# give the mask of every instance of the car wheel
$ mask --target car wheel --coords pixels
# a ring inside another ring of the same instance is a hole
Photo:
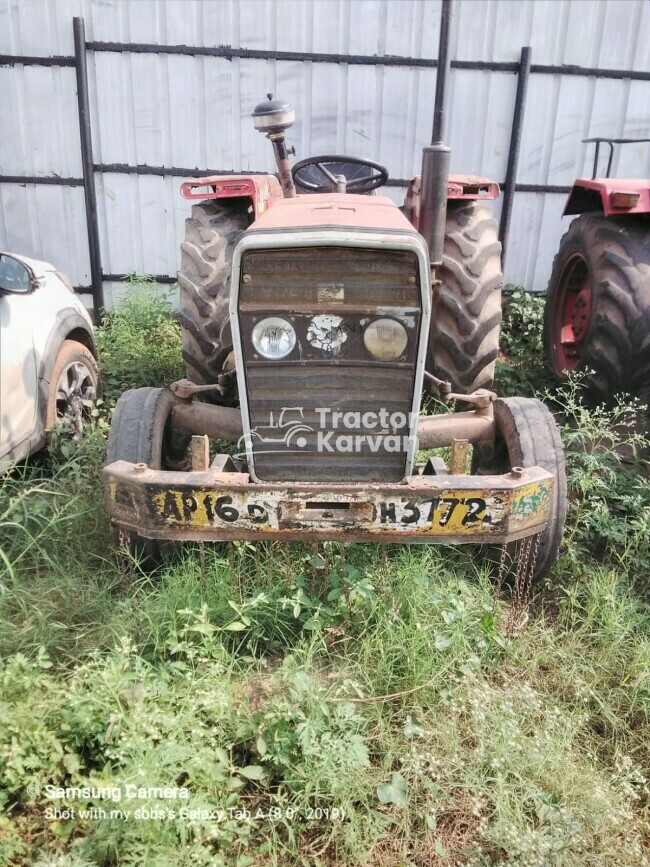
[[[99,372],[96,360],[88,348],[75,340],[64,340],[57,356],[49,385],[46,412],[46,430],[50,432],[56,423],[61,423],[70,433],[72,439],[77,442],[82,436],[85,424],[99,394]]]

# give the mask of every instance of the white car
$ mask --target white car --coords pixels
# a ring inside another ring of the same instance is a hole
[[[58,419],[69,429],[73,438],[78,439],[82,433],[85,413],[94,405],[100,385],[92,321],[81,301],[76,297],[68,279],[50,264],[7,253],[0,253],[0,472],[4,472],[11,464],[47,445],[49,432]]]

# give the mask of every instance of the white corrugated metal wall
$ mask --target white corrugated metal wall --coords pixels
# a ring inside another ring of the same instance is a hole
[[[419,171],[420,153],[430,136],[436,72],[434,68],[241,58],[91,51],[88,55],[95,163],[243,170],[274,170],[269,143],[253,130],[249,111],[270,90],[294,103],[298,119],[289,136],[299,158],[318,153],[337,152],[369,157],[387,165],[393,177],[407,178]],[[437,53],[440,0],[0,0],[0,55],[73,55],[72,17],[85,16],[87,41],[246,48],[259,50],[434,59]],[[532,46],[532,63],[650,72],[650,2],[636,0],[457,0],[452,35],[452,60],[518,62],[522,45]],[[518,176],[520,184],[567,186],[575,176],[590,174],[591,150],[580,142],[586,135],[650,136],[650,81],[532,73],[530,82]],[[41,176],[82,177],[74,67],[19,65],[0,67],[0,176]],[[190,205],[178,195],[180,178],[113,173],[96,174],[103,273],[176,274],[183,223]],[[55,261],[79,286],[90,283],[82,187],[1,183],[0,247]],[[511,72],[453,68],[447,137],[452,149],[452,169],[504,180],[517,77]],[[561,220],[563,193],[516,193],[504,279],[536,290],[545,288],[553,255],[568,220]],[[650,177],[650,146],[628,145],[614,162],[614,174]],[[394,186],[385,192],[400,202],[404,191]]]

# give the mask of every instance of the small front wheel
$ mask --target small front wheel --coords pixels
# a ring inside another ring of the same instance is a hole
[[[176,435],[171,428],[171,417],[176,398],[168,389],[145,387],[127,391],[118,399],[113,416],[108,442],[107,464],[122,460],[134,463],[143,463],[154,470],[188,470],[190,464],[188,450],[190,437]],[[168,549],[171,543],[145,538],[134,533],[118,530],[115,534],[116,540],[136,558],[144,568],[152,569],[161,561],[164,549]]]
[[[564,452],[559,432],[552,413],[540,400],[529,398],[503,398],[494,402],[495,430],[494,447],[486,452],[479,452],[475,470],[480,473],[506,474],[514,467],[526,468],[538,466],[553,474],[553,490],[548,521],[540,537],[536,558],[531,576],[532,583],[538,582],[546,576],[555,563],[559,552],[566,515],[567,499],[567,489]]]

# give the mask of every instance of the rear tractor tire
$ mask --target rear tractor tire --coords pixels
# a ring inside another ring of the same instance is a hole
[[[145,463],[150,469],[186,471],[190,469],[189,448],[190,438],[172,432],[170,423],[172,412],[176,399],[168,389],[144,387],[127,391],[118,399],[113,416],[108,440],[107,463],[122,460],[134,463]],[[133,532],[123,534],[116,528],[114,532],[115,542],[121,542],[124,538],[124,546],[143,568],[152,569],[159,564],[165,551],[171,550],[172,543],[145,538]]]
[[[559,552],[566,515],[567,501],[567,488],[564,451],[559,432],[553,416],[547,407],[536,398],[516,398],[497,399],[494,404],[496,436],[493,449],[486,452],[478,449],[475,470],[481,474],[505,474],[515,467],[527,468],[538,465],[553,475],[553,487],[548,522],[540,537],[536,558],[531,576],[531,583],[535,584],[544,579],[555,563]],[[515,555],[517,544],[508,545],[507,562]],[[510,562],[508,575],[516,570],[517,562]],[[499,554],[494,551],[496,560]]]
[[[434,376],[451,382],[453,392],[467,394],[477,389],[492,387],[499,346],[502,276],[497,222],[481,202],[464,200],[448,202],[442,268],[437,269],[436,276],[440,282],[434,290],[433,307],[426,367]]]
[[[185,361],[187,378],[198,384],[220,383],[225,391],[220,399],[217,392],[207,394],[206,398],[227,404],[235,403],[237,393],[232,347],[224,343],[223,330],[228,320],[231,285],[231,267],[233,251],[239,238],[250,222],[247,204],[238,200],[226,204],[217,200],[208,200],[192,206],[192,216],[185,221],[185,238],[181,246],[181,265],[178,277],[180,289],[180,319],[182,330],[182,353]]]
[[[633,392],[647,398],[650,391],[650,226],[625,218],[607,217],[597,214],[584,214],[574,220],[563,237],[554,262],[547,293],[544,324],[544,346],[547,366],[556,379],[563,380],[570,371],[594,371],[585,375],[585,385],[589,394],[599,400],[609,400],[618,392]]]

